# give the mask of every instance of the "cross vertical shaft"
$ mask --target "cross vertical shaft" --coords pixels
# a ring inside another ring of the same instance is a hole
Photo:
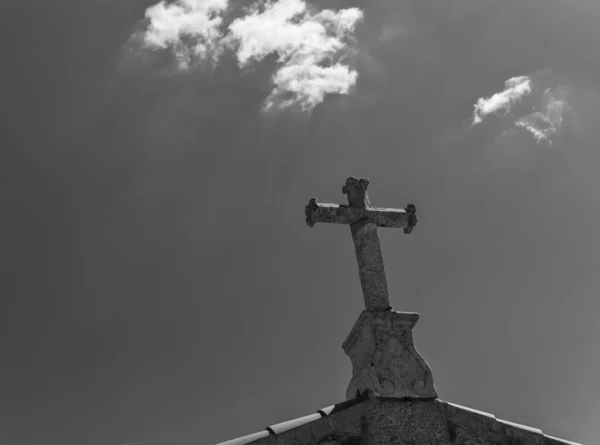
[[[360,280],[366,309],[371,311],[386,310],[390,307],[390,302],[381,248],[377,231],[377,225],[365,217],[353,222],[350,226],[358,264]],[[350,177],[341,191],[348,196],[349,207],[365,209],[370,208],[367,190],[369,182],[365,179],[356,180]]]

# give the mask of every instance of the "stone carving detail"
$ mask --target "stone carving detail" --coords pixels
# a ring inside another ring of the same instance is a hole
[[[436,398],[432,372],[413,344],[412,331],[420,314],[394,311],[376,312],[366,310],[362,312],[343,345],[343,349],[350,358],[353,368],[352,378],[346,392],[346,399],[354,399],[356,395],[368,389],[378,396],[394,398]]]

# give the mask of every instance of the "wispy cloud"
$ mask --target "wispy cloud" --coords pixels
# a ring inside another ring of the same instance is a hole
[[[475,125],[481,122],[485,116],[503,111],[507,114],[510,110],[512,105],[519,101],[525,96],[531,93],[531,79],[527,76],[519,76],[511,78],[506,81],[504,90],[487,98],[483,97],[478,99],[477,103],[474,106],[473,124]]]
[[[566,90],[563,88],[552,89],[548,88],[544,93],[542,110],[535,111],[518,119],[515,123],[516,126],[523,128],[531,133],[538,143],[544,140],[552,144],[551,137],[557,134],[562,126],[565,112],[567,108],[566,97]]]
[[[349,66],[348,59],[352,52],[352,38],[356,26],[363,16],[362,11],[357,8],[348,8],[335,11],[328,9],[317,12],[309,8],[304,0],[271,0],[259,1],[244,11],[245,15],[236,19],[224,29],[223,16],[229,9],[229,0],[180,0],[169,4],[162,1],[146,10],[148,25],[141,37],[146,49],[168,49],[175,55],[179,69],[188,69],[198,63],[211,62],[216,64],[225,49],[234,52],[240,68],[245,68],[272,55],[276,56],[276,67],[271,79],[273,89],[263,103],[265,110],[285,108],[296,106],[303,110],[310,110],[323,101],[326,94],[348,94],[357,81],[357,72]]]
[[[489,115],[503,112],[502,116],[510,120],[512,129],[505,129],[503,135],[515,135],[515,127],[526,130],[538,143],[545,141],[552,146],[552,138],[557,135],[562,126],[565,115],[570,108],[567,102],[567,94],[568,88],[563,85],[556,85],[552,78],[552,70],[542,70],[529,75],[513,77],[505,82],[505,89],[501,92],[495,94],[488,98],[480,98],[474,106],[473,125],[478,125]],[[521,100],[528,95],[527,101],[521,104]],[[554,87],[544,88],[549,85],[555,84]]]

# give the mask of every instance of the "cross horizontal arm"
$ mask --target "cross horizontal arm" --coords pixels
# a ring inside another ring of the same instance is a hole
[[[329,203],[318,203],[316,198],[312,198],[309,202],[305,209],[306,219],[306,223],[312,227],[315,223],[319,222],[343,224],[352,224],[356,221],[367,218],[378,227],[403,228],[406,233],[410,233],[415,225],[417,220],[414,205],[410,205],[405,209],[379,208],[357,208],[348,206]]]

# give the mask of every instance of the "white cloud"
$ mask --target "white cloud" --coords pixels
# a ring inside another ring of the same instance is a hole
[[[188,68],[197,59],[208,59],[217,60],[222,50],[221,42],[222,34],[220,29],[223,20],[221,15],[228,9],[229,0],[179,0],[168,4],[164,1],[148,8],[145,15],[149,21],[149,25],[143,36],[143,41],[149,48],[170,48],[175,56],[180,68]]]
[[[495,94],[488,98],[480,97],[474,107],[473,125],[480,123],[485,116],[504,110],[505,114],[509,112],[511,107],[525,96],[531,94],[531,79],[527,76],[519,76],[508,79],[505,83],[505,89],[501,92]]]
[[[273,87],[264,104],[265,110],[298,106],[303,110],[310,110],[323,101],[326,94],[348,94],[357,81],[357,72],[344,63],[351,53],[350,42],[356,25],[362,18],[362,11],[356,8],[349,8],[336,11],[327,9],[317,12],[310,10],[304,0],[269,0],[259,1],[245,11],[245,15],[234,20],[224,32],[222,15],[228,10],[230,0],[180,0],[169,4],[163,1],[147,9],[146,14],[149,24],[142,36],[144,44],[150,48],[171,50],[177,59],[179,68],[186,69],[198,62],[208,60],[216,64],[223,51],[228,48],[235,53],[241,69],[272,55],[276,56],[276,69],[271,79]]]
[[[488,115],[503,111],[504,116],[510,120],[512,129],[505,128],[503,132],[505,136],[516,134],[515,130],[519,128],[526,130],[538,143],[545,141],[552,145],[552,138],[556,136],[563,126],[563,122],[567,112],[571,111],[571,107],[567,101],[567,93],[571,89],[564,85],[556,85],[556,79],[549,68],[523,76],[514,77],[506,81],[504,91],[495,94],[488,98],[480,98],[474,106],[475,111],[472,125],[480,124]],[[511,110],[524,96],[528,96],[527,102],[519,105],[516,111]]]
[[[323,67],[309,63],[286,65],[278,70],[273,79],[275,87],[265,102],[265,109],[268,110],[276,106],[284,108],[297,104],[304,110],[309,110],[323,101],[325,94],[335,93],[340,94],[348,94],[351,87],[355,84],[358,73],[339,63],[329,67]]]
[[[523,128],[531,133],[538,143],[544,140],[552,144],[551,137],[557,134],[562,126],[565,113],[568,107],[566,101],[566,89],[562,88],[558,88],[554,90],[549,88],[544,91],[542,110],[533,112],[518,119],[515,123],[516,126]]]
[[[342,62],[349,53],[347,41],[363,14],[357,7],[336,11],[328,10],[312,13],[308,11],[306,3],[302,0],[280,0],[276,2],[267,2],[262,12],[256,7],[245,17],[235,20],[229,27],[229,38],[237,44],[237,56],[240,66],[244,67],[254,61],[261,61],[267,56],[273,54],[277,56],[278,67],[272,78],[273,90],[264,102],[265,109],[298,105],[304,110],[309,110],[323,101],[324,95],[332,93],[347,94],[356,83],[357,73]]]

